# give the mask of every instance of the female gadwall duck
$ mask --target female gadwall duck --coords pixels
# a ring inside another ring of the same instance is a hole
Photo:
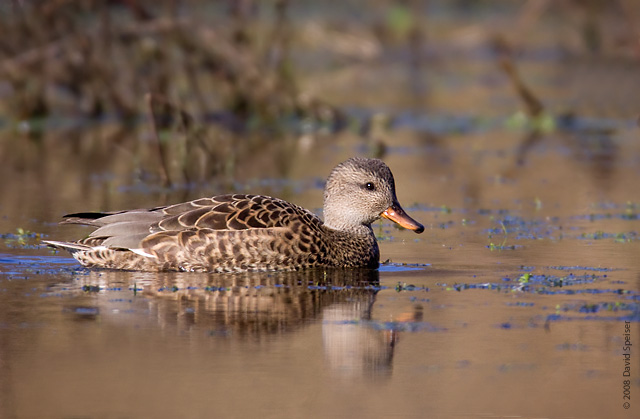
[[[417,233],[423,233],[424,227],[405,213],[397,201],[393,175],[385,163],[378,159],[351,158],[334,168],[328,178],[324,192],[324,222],[313,213],[301,207],[279,199],[260,195],[221,195],[164,207],[104,213],[79,213],[66,215],[63,223],[83,224],[98,227],[87,238],[74,242],[44,241],[51,246],[67,250],[85,267],[146,271],[181,271],[220,272],[294,270],[317,267],[356,267],[377,268],[379,263],[379,249],[370,224],[383,217]]]

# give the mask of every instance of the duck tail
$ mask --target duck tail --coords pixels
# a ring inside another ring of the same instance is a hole
[[[72,255],[77,252],[91,250],[91,247],[86,245],[76,243],[55,241],[44,240],[41,242],[50,247],[58,249],[65,250],[71,253]]]

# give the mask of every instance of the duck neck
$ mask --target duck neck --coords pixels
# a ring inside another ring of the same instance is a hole
[[[371,225],[366,225],[362,224],[358,225],[350,225],[342,223],[337,223],[325,220],[325,226],[334,231],[363,236],[373,236]]]
[[[330,229],[347,233],[363,235],[372,234],[372,230],[370,224],[364,223],[359,223],[355,221],[359,218],[359,214],[350,214],[348,209],[341,207],[336,210],[333,205],[326,205],[326,201],[325,199],[324,214],[324,224]]]

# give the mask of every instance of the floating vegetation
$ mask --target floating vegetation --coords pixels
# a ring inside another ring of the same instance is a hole
[[[629,321],[640,322],[640,303],[636,302],[626,303],[628,302],[600,302],[592,303],[568,303],[557,306],[554,314],[551,314],[546,317],[547,322],[557,321],[580,320]],[[581,314],[584,316],[569,316],[565,313],[572,313]]]
[[[538,219],[528,220],[516,215],[508,214],[503,217],[494,221],[500,226],[484,230],[491,238],[494,235],[501,234],[505,235],[513,233],[513,239],[558,239],[562,237],[561,228],[557,225],[559,218],[555,217],[543,220]]]
[[[441,229],[446,229],[454,226],[455,225],[454,221],[450,221],[440,223],[438,223],[438,228]]]
[[[507,302],[506,304],[507,306],[524,307],[532,307],[536,304],[532,302],[522,302],[518,301],[520,302]]]
[[[18,256],[6,254],[0,254],[0,264],[4,269],[0,271],[0,275],[9,279],[28,279],[34,275],[52,275],[63,276],[86,275],[89,270],[77,264],[74,259],[70,258],[52,257],[42,257],[36,256],[30,257]]]
[[[597,231],[593,233],[584,233],[577,237],[580,239],[593,240],[597,240],[610,239],[617,243],[625,243],[633,241],[638,240],[639,236],[637,232],[632,231],[625,233],[620,232],[618,233],[609,233],[602,231]]]
[[[477,214],[480,215],[505,215],[510,214],[511,211],[507,209],[494,209],[482,208],[477,210]]]
[[[508,282],[518,282],[519,284],[538,285],[549,287],[561,287],[592,283],[602,279],[606,278],[606,275],[587,274],[579,275],[571,274],[564,276],[559,276],[546,274],[534,274],[527,272],[518,277],[517,279],[513,280],[508,277],[503,278],[503,281]]]
[[[39,233],[32,232],[21,228],[17,228],[15,233],[8,233],[0,234],[0,238],[4,241],[5,246],[12,248],[34,249],[40,247],[39,242],[43,236]]]
[[[490,245],[485,246],[491,251],[514,250],[519,249],[524,247],[525,246],[519,245],[511,245],[501,244],[497,245],[493,243],[488,244]]]
[[[450,214],[452,213],[452,208],[446,205],[442,205],[440,208],[441,213]]]
[[[395,287],[396,292],[411,291],[416,291],[420,289],[420,288],[415,286],[415,285],[398,282],[396,286]],[[421,288],[421,290],[428,291],[428,288]]]
[[[556,308],[556,312],[564,312],[573,311],[581,313],[597,313],[602,311],[611,312],[625,311],[640,312],[640,304],[636,302],[625,302],[617,301],[615,302],[582,303],[572,304],[563,304]]]
[[[585,271],[610,272],[618,269],[613,268],[599,267],[575,266],[548,266],[547,268],[551,269],[567,271],[567,270],[576,271],[578,270]],[[526,270],[533,269],[533,267],[526,267],[524,266],[520,269]]]
[[[617,232],[609,232],[602,230],[571,235],[571,231],[579,229],[576,227],[563,228],[560,217],[550,217],[543,219],[537,219],[527,220],[520,216],[504,211],[493,211],[484,209],[477,212],[481,215],[489,215],[491,220],[498,226],[483,230],[482,233],[487,234],[490,239],[497,235],[505,238],[503,242],[499,244],[492,241],[486,247],[492,251],[497,250],[514,250],[522,246],[506,245],[506,235],[515,240],[535,240],[546,239],[555,240],[573,238],[584,240],[611,240],[617,243],[626,243],[640,240],[640,235],[637,231]],[[595,214],[569,217],[569,221],[582,220],[594,221],[615,219],[636,220],[639,216],[634,207],[634,212]]]
[[[570,218],[576,220],[586,220],[592,222],[603,220],[608,220],[617,219],[631,221],[635,221],[640,219],[640,213],[633,211],[626,211],[619,213],[592,213],[584,215],[577,215]]]
[[[504,123],[505,127],[512,130],[526,131],[535,130],[545,134],[552,133],[557,129],[556,119],[551,115],[545,113],[537,117],[530,117],[525,113],[521,111],[517,111],[506,119]]]
[[[99,286],[95,285],[83,285],[82,287],[82,291],[88,293],[96,293],[101,291],[103,289]]]
[[[589,274],[577,274],[571,273],[564,276],[560,276],[549,274],[534,274],[530,272],[526,272],[515,277],[503,277],[500,283],[491,282],[477,283],[456,283],[452,285],[448,285],[444,283],[435,283],[446,291],[481,290],[490,290],[502,292],[519,292],[548,295],[562,294],[563,295],[586,294],[601,294],[624,295],[634,296],[638,295],[635,291],[627,290],[620,288],[612,289],[580,288],[574,289],[573,287],[588,284],[593,284],[608,279],[607,275]],[[396,288],[397,291],[400,285],[400,290],[407,290],[401,283]],[[528,270],[530,267],[523,267],[523,270]]]

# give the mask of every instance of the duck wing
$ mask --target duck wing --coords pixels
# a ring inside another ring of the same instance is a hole
[[[212,230],[217,231],[233,231],[255,229],[271,229],[285,227],[296,229],[299,225],[318,226],[322,223],[313,213],[301,207],[276,198],[258,195],[233,194],[216,196],[163,207],[103,213],[78,213],[66,215],[63,223],[82,224],[97,227],[88,237],[78,242],[85,245],[115,247],[128,249],[139,248],[142,240],[155,233],[178,233],[184,231]]]
[[[195,229],[228,230],[239,230],[282,227],[287,227],[295,220],[304,219],[305,221],[318,220],[314,214],[303,208],[280,199],[259,195],[247,195],[236,194],[216,196],[211,198],[204,198],[189,202],[170,206],[162,209],[164,216],[161,220],[151,226],[151,232],[170,231],[179,231]]]

